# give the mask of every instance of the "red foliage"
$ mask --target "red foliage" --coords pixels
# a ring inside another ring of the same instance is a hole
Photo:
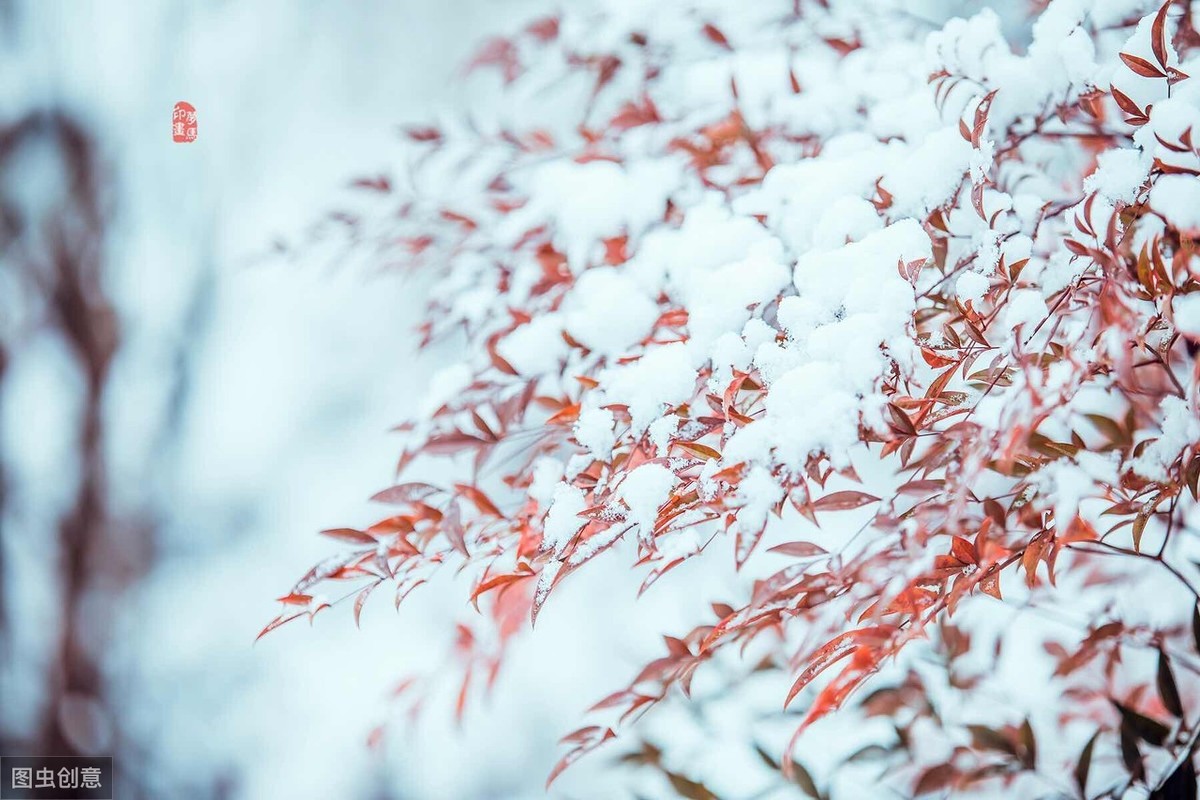
[[[671,196],[650,228],[679,230],[705,189],[729,204],[767,186],[773,170],[821,159],[832,138],[750,108],[734,78],[726,105],[686,116],[662,97],[673,48],[638,30],[615,53],[576,51],[556,18],[484,47],[472,66],[498,68],[508,83],[551,62],[586,77],[590,115],[573,146],[543,132],[479,138],[475,149],[504,155],[465,211],[407,204],[384,237],[466,285],[494,288],[495,309],[469,319],[455,311],[455,289],[433,299],[426,335],[463,329],[482,355],[459,390],[415,424],[398,468],[419,478],[421,458],[447,459],[463,478],[446,486],[405,481],[375,495],[391,514],[369,529],[325,531],[353,549],[311,571],[282,601],[290,606],[266,630],[324,607],[307,593],[317,583],[354,581],[355,615],[376,586],[394,583],[397,603],[444,563],[475,575],[469,600],[496,625],[498,649],[483,648],[467,628],[460,628],[460,715],[472,679],[494,680],[518,617],[534,620],[556,586],[591,559],[627,540],[646,588],[720,538],[732,537],[735,563],[752,582],[738,605],[713,604],[714,618],[665,641],[665,653],[592,710],[611,721],[579,729],[551,777],[631,724],[720,655],[768,641],[760,669],[789,675],[784,707],[806,698],[795,736],[834,712],[891,717],[899,737],[847,762],[878,759],[893,780],[914,793],[986,791],[1072,772],[1080,796],[1098,796],[1088,777],[1098,751],[1122,767],[1106,772],[1106,797],[1134,785],[1158,789],[1188,770],[1200,731],[1187,712],[1197,689],[1200,618],[1189,550],[1200,472],[1195,433],[1198,335],[1174,323],[1180,300],[1200,290],[1197,232],[1155,192],[1165,176],[1200,176],[1200,155],[1189,128],[1164,139],[1152,103],[1118,88],[1075,82],[1036,112],[1023,112],[1003,78],[949,61],[929,77],[929,99],[965,143],[970,160],[949,190],[920,209],[886,170],[857,195],[883,226],[914,220],[928,239],[930,257],[892,259],[887,266],[914,297],[902,344],[883,338],[875,398],[847,399],[858,437],[852,454],[816,447],[797,463],[769,444],[752,456],[727,456],[771,415],[779,384],[758,360],[724,372],[712,357],[697,368],[688,398],[664,403],[659,416],[676,418],[664,443],[639,426],[635,404],[609,395],[613,373],[677,343],[695,344],[698,312],[667,283],[656,287],[657,316],[642,339],[616,355],[593,348],[568,324],[556,369],[532,371],[511,355],[513,338],[570,307],[576,282],[591,269],[630,270],[647,236],[631,224],[595,236],[582,264],[520,172],[545,160],[633,168],[632,147],[676,160],[696,193]],[[1075,633],[1043,636],[1059,732],[1084,726],[1086,744],[1047,770],[1031,718],[962,725],[951,757],[927,764],[911,739],[916,725],[953,729],[936,707],[952,691],[973,702],[990,669],[998,674],[1005,632],[978,621],[1002,605],[1069,618]],[[1153,16],[1145,55],[1121,51],[1116,79],[1153,79],[1164,97],[1188,78],[1180,69],[1195,42],[1189,14],[1176,18],[1167,2]],[[824,64],[846,64],[871,47],[865,37],[821,33],[838,12],[799,2],[786,30],[814,29]],[[550,533],[549,503],[534,492],[535,463],[544,458],[573,464],[562,487],[580,502],[571,531]],[[1110,150],[1136,147],[1151,155],[1143,180],[1124,197],[1101,186]],[[1167,580],[1175,608],[1153,625],[1140,620],[1118,590]],[[651,467],[673,482],[651,521],[640,522],[626,482]],[[795,335],[778,314],[787,298],[805,295],[791,284],[746,312],[774,330],[761,346],[793,347]],[[742,45],[730,18],[679,34],[697,52],[728,54]],[[615,422],[612,452],[597,452],[581,440],[584,413],[607,412]],[[861,527],[834,547],[794,537],[844,523],[852,511]],[[818,797],[811,774],[789,750],[773,767]],[[444,135],[423,128],[407,134],[430,160],[448,152]],[[785,96],[806,99],[813,81],[791,64],[781,78]],[[754,482],[765,479],[776,490],[756,517]],[[777,234],[776,209],[746,217]],[[933,676],[908,657],[915,649],[939,665]],[[1048,175],[1068,187],[1021,191]],[[761,539],[786,528],[786,539],[759,552]],[[683,532],[698,534],[691,549],[671,546]],[[864,684],[878,685],[852,709],[848,705]],[[981,657],[972,637],[996,639]],[[383,192],[387,180],[357,184]],[[1113,30],[1128,38],[1137,20]],[[666,772],[676,790],[689,780]],[[1032,195],[1041,205],[1017,213]]]

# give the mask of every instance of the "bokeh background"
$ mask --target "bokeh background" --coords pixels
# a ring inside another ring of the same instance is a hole
[[[558,737],[575,728],[583,709],[653,651],[680,598],[661,597],[656,615],[634,615],[632,591],[610,595],[602,568],[561,596],[533,639],[517,647],[492,696],[472,705],[460,727],[451,716],[453,685],[414,724],[393,720],[388,688],[408,673],[439,669],[464,606],[462,592],[433,587],[396,613],[386,598],[366,608],[362,632],[339,610],[252,643],[292,580],[336,546],[314,535],[320,528],[368,522],[367,495],[390,482],[398,443],[387,431],[417,405],[431,373],[453,347],[418,354],[412,332],[421,308],[421,277],[383,273],[312,248],[287,257],[274,250],[275,241],[302,239],[310,224],[340,203],[349,177],[385,168],[398,126],[448,113],[487,113],[488,79],[464,80],[460,68],[477,42],[545,11],[540,0],[341,2],[334,0],[129,0],[19,0],[0,3],[0,747],[4,754],[114,754],[120,798],[419,798],[541,796]],[[571,771],[557,787],[562,796],[613,796],[602,756]],[[199,139],[188,146],[170,141],[171,108],[180,99],[198,108]],[[371,729],[390,718],[389,736],[379,748],[365,746]]]

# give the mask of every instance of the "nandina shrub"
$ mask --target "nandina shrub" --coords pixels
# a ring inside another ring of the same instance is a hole
[[[567,737],[560,769],[615,736],[629,743],[625,763],[660,770],[679,794],[709,798],[701,770],[672,768],[670,737],[638,741],[639,719],[650,710],[686,702],[693,681],[717,662],[726,701],[762,673],[787,676],[778,700],[792,743],[763,749],[756,734],[739,743],[795,791],[817,797],[943,794],[1111,798],[1138,788],[1164,796],[1194,783],[1193,756],[1200,734],[1196,543],[1200,238],[1200,98],[1191,3],[1124,0],[1000,4],[966,19],[948,17],[958,4],[778,0],[741,4],[692,0],[569,12],[485,45],[472,65],[502,79],[507,125],[453,124],[407,131],[402,172],[357,182],[382,208],[341,219],[356,248],[385,264],[413,264],[436,275],[423,337],[465,336],[469,357],[436,378],[424,413],[408,422],[399,482],[374,496],[389,514],[370,528],[325,531],[350,549],[304,575],[269,628],[328,607],[319,590],[352,602],[356,616],[371,593],[390,586],[398,602],[441,567],[473,574],[471,601],[498,630],[491,647],[461,627],[463,687],[500,669],[505,643],[593,558],[625,558],[642,577],[643,592],[688,559],[733,559],[746,583],[742,597],[713,599],[711,617],[667,637],[662,655],[595,705],[595,719]],[[841,756],[814,768],[814,731]]]

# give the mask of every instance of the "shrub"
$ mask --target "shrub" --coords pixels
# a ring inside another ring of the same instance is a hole
[[[693,679],[718,658],[727,697],[761,672],[786,676],[792,687],[778,698],[793,740],[782,753],[757,748],[766,766],[810,796],[853,796],[852,775],[899,792],[1099,797],[1193,783],[1199,636],[1194,508],[1200,469],[1196,347],[1200,337],[1200,153],[1192,131],[1200,116],[1191,4],[1065,0],[944,21],[891,3],[806,0],[728,5],[697,0],[551,17],[483,47],[472,66],[499,72],[510,125],[459,124],[407,130],[403,174],[358,182],[383,210],[344,218],[357,246],[384,263],[418,264],[435,274],[423,339],[464,335],[469,358],[438,374],[423,413],[407,423],[400,482],[374,496],[390,514],[368,529],[326,531],[351,547],[302,578],[269,628],[326,607],[316,588],[349,581],[356,614],[370,593],[390,584],[399,599],[447,564],[476,576],[470,600],[496,623],[499,649],[461,638],[465,680],[498,670],[504,646],[575,571],[610,551],[644,575],[643,592],[688,559],[733,557],[745,581],[745,595],[666,640],[663,655],[595,706],[596,721],[568,736],[559,771],[660,704],[685,702]],[[702,783],[667,766],[670,741],[641,744],[626,760],[659,768],[683,796],[710,797]],[[822,724],[845,757],[813,770],[803,743]],[[919,4],[930,15],[953,3]]]

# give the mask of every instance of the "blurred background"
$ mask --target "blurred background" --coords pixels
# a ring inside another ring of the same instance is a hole
[[[517,26],[543,9],[537,0],[338,2],[331,0],[96,1],[11,0],[0,7],[0,461],[0,753],[114,755],[120,798],[539,797],[560,736],[576,727],[584,707],[624,679],[642,654],[620,626],[631,591],[599,613],[594,627],[566,624],[598,582],[565,595],[539,626],[538,645],[517,650],[494,695],[471,709],[459,730],[447,702],[373,750],[365,745],[370,731],[389,716],[388,688],[410,672],[438,668],[465,606],[461,590],[415,596],[397,615],[386,598],[367,607],[361,633],[341,610],[252,642],[278,608],[272,599],[336,546],[313,534],[322,528],[370,521],[364,498],[390,481],[398,444],[386,431],[414,408],[443,352],[417,354],[412,330],[421,307],[421,278],[381,274],[321,257],[282,257],[272,250],[335,206],[350,177],[385,168],[397,126],[482,101],[488,86],[466,87],[458,70],[480,37]],[[565,796],[606,796],[602,756],[566,775],[557,790]],[[171,109],[181,99],[197,108],[199,136],[192,145],[171,142]]]

